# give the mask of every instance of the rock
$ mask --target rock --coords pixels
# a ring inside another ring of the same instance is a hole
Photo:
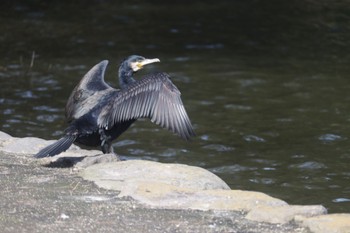
[[[26,155],[30,154],[34,154],[38,152],[40,147],[44,144],[45,145],[49,144],[45,140],[37,138],[31,137],[28,137],[24,138],[9,138],[3,142],[3,146],[1,150],[8,153],[24,154]]]
[[[76,169],[80,169],[88,167],[95,164],[103,163],[107,163],[121,161],[118,155],[114,154],[99,154],[92,156],[88,156],[86,157],[82,160],[76,163],[75,166]]]
[[[0,150],[7,153],[21,154],[26,155],[31,155],[35,154],[41,149],[55,142],[55,140],[46,140],[38,138],[32,137],[19,138],[11,137],[7,137],[6,134],[0,134],[1,146]],[[74,145],[73,145],[68,149],[71,150],[75,150],[80,149],[80,148]]]
[[[77,169],[85,168],[85,167],[93,165],[93,164],[106,162],[119,161],[118,156],[110,154],[101,154],[101,152],[96,150],[81,150],[77,145],[72,145],[67,151],[53,157],[48,157],[41,160],[41,164],[46,166],[53,167],[71,167],[75,165]],[[0,131],[0,151],[13,154],[19,155],[23,155],[29,157],[37,153],[41,149],[55,142],[55,140],[46,140],[38,138],[32,137],[18,138],[12,137],[5,133]]]
[[[287,203],[281,200],[260,192],[251,191],[233,190],[227,190],[229,191],[221,190],[209,190],[204,193],[211,196],[216,196],[220,198],[220,202],[216,203],[217,208],[221,206],[220,210],[221,209],[232,210],[237,210],[241,211],[248,212],[255,208],[262,206],[269,206],[273,207],[284,206],[288,205]],[[220,203],[222,205],[217,205]]]
[[[118,157],[112,154],[103,154],[96,150],[83,150],[76,146],[72,146],[69,150],[56,156],[38,160],[32,158],[33,154],[53,142],[31,137],[25,138],[14,138],[7,134],[0,132],[0,153],[3,166],[2,174],[14,179],[20,168],[25,171],[25,175],[21,174],[11,182],[6,182],[6,187],[16,190],[9,192],[8,199],[17,194],[18,179],[24,179],[21,192],[28,193],[26,190],[36,184],[39,186],[30,192],[30,194],[36,191],[38,196],[41,192],[38,187],[42,188],[42,183],[63,182],[59,187],[68,187],[69,195],[84,181],[78,179],[73,186],[66,186],[68,180],[59,181],[61,172],[66,171],[66,179],[73,179],[75,173],[71,174],[66,170],[47,168],[48,167],[62,167],[75,165],[83,179],[92,181],[109,192],[117,190],[114,196],[87,196],[89,201],[94,200],[102,203],[117,200],[127,203],[132,199],[130,212],[134,212],[134,199],[145,208],[145,214],[152,210],[161,211],[182,211],[180,215],[191,213],[191,209],[201,214],[206,213],[219,213],[224,215],[226,220],[232,221],[230,226],[243,226],[243,229],[253,229],[249,226],[266,226],[263,232],[306,232],[308,228],[313,233],[336,232],[350,232],[350,214],[336,214],[326,215],[326,209],[322,206],[305,206],[289,205],[284,201],[259,192],[236,190],[231,190],[227,184],[214,174],[202,168],[178,164],[164,164],[156,162],[138,160],[118,161]],[[70,212],[58,213],[61,220],[67,221],[75,217]],[[49,185],[42,190],[49,191],[55,187]],[[277,230],[281,226],[289,226],[282,231]],[[232,228],[222,228],[224,232],[228,231]],[[202,212],[198,210],[212,210],[208,212]],[[46,201],[51,204],[53,203],[51,199]],[[217,224],[224,219],[220,217]],[[29,185],[28,181],[36,181]],[[7,203],[16,203],[11,200]],[[24,207],[15,205],[15,208]],[[56,174],[53,179],[52,172]],[[38,163],[44,165],[38,167]],[[238,214],[235,218],[231,216]],[[266,229],[276,229],[271,231]]]
[[[132,197],[140,202],[151,206],[160,208],[183,209],[210,210],[242,211],[247,212],[259,206],[279,206],[287,205],[287,203],[281,200],[274,198],[262,193],[256,192],[236,190],[224,190],[220,189],[210,190],[198,190],[186,188],[181,188],[168,185],[153,183],[148,183],[146,182],[139,185],[135,192],[131,194]]]
[[[296,216],[295,219],[296,222],[305,227],[307,227],[314,233],[349,233],[350,231],[350,214],[329,214],[327,215],[322,215],[314,217],[310,217]]]
[[[130,196],[144,204],[160,207],[171,208],[187,208],[205,210],[213,209],[222,210],[241,210],[248,211],[259,206],[283,206],[288,204],[285,202],[262,193],[236,190],[230,190],[228,185],[214,174],[202,168],[178,164],[164,164],[150,161],[135,160],[114,163],[100,164],[88,167],[80,173],[83,178],[94,182],[101,187],[120,191],[119,196]]]
[[[11,232],[43,232],[47,233],[68,232],[150,232],[245,232],[257,233],[261,232],[278,233],[308,233],[307,229],[299,227],[294,224],[276,224],[260,223],[244,219],[244,213],[237,211],[204,211],[185,209],[150,208],[137,202],[131,198],[118,197],[119,192],[99,188],[94,184],[79,177],[70,169],[49,168],[30,161],[41,161],[28,156],[5,153],[0,151],[0,172],[1,176],[0,183],[1,188],[0,195],[1,199],[0,218],[1,232],[7,233]],[[82,154],[87,151],[79,150]],[[73,152],[66,152],[67,156]]]
[[[4,132],[0,131],[0,140],[4,140],[7,139],[12,138],[11,135],[8,134]]]
[[[235,190],[230,190],[226,183],[216,176],[208,171],[201,168],[178,164],[162,164],[157,162],[137,160],[129,161],[117,162],[95,165],[88,167],[80,173],[83,178],[95,182],[99,187],[120,191],[119,197],[129,196],[143,204],[156,208],[179,209],[214,210],[237,211],[243,211],[248,213],[245,218],[253,221],[280,224],[285,224],[293,220],[295,216],[299,215],[306,216],[314,216],[326,213],[326,209],[322,206],[291,206],[281,200],[259,192]]]
[[[127,195],[126,186],[131,190],[137,188],[138,185],[145,182],[150,183],[154,182],[157,183],[162,183],[178,187],[202,190],[213,189],[230,189],[228,185],[218,177],[212,173],[202,168],[179,164],[164,164],[156,162],[139,160],[131,160],[126,161],[90,166],[81,173],[83,177],[97,183],[99,186],[111,188],[115,190],[124,190]]]
[[[284,206],[273,206],[275,207],[267,206],[263,206],[254,208],[247,214],[246,218],[254,221],[284,224],[294,219],[295,216],[306,216],[306,217],[322,215],[328,213],[324,206],[318,205],[303,206],[297,205],[286,205]]]

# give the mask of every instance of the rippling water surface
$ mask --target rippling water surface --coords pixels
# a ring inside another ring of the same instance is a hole
[[[71,91],[81,78],[94,64],[104,59],[110,60],[106,77],[108,82],[117,87],[116,73],[118,64],[123,57],[134,54],[160,58],[161,63],[149,67],[141,71],[137,76],[154,71],[168,71],[182,93],[183,101],[194,125],[197,135],[191,142],[186,142],[146,120],[140,120],[115,142],[115,151],[127,159],[144,159],[165,162],[182,163],[204,167],[220,176],[234,189],[262,191],[293,204],[323,204],[332,212],[350,212],[350,99],[349,58],[344,50],[347,46],[349,34],[344,26],[350,16],[338,10],[345,6],[331,4],[326,1],[307,1],[306,8],[295,3],[288,6],[276,4],[267,5],[254,0],[241,3],[225,1],[213,7],[210,1],[194,2],[186,6],[174,3],[170,6],[160,2],[133,4],[121,3],[117,6],[111,1],[92,1],[91,5],[55,3],[23,3],[15,2],[6,6],[9,11],[2,13],[0,24],[7,31],[0,38],[1,45],[0,72],[1,92],[0,96],[1,130],[18,137],[34,136],[49,139],[60,138],[65,127],[64,118],[64,105]],[[295,10],[293,14],[288,10],[291,6]],[[65,8],[65,17],[60,13]]]

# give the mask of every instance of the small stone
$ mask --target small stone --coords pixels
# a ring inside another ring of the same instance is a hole
[[[63,213],[60,215],[61,219],[69,219],[69,216]]]
[[[75,164],[75,168],[79,169],[84,168],[91,166],[95,164],[101,163],[105,163],[121,161],[118,155],[114,154],[101,154],[93,156],[88,156],[84,158],[80,161]]]

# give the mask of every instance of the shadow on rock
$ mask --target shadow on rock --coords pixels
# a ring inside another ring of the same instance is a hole
[[[61,157],[56,160],[49,163],[43,165],[44,167],[57,168],[68,168],[73,167],[78,163],[82,162],[88,156],[83,156],[85,157]]]
[[[44,165],[45,167],[56,168],[67,168],[72,167],[81,168],[85,168],[95,164],[102,163],[121,161],[120,157],[118,155],[114,154],[97,154],[95,155],[89,155],[77,157],[78,156],[73,156],[59,157],[55,160],[54,161],[50,161],[50,163]]]

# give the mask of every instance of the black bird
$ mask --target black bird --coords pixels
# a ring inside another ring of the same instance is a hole
[[[64,136],[54,143],[40,150],[34,157],[39,158],[53,156],[65,151],[74,143],[95,147],[100,146],[103,153],[113,153],[112,142],[124,132],[139,118],[148,118],[153,122],[177,134],[182,138],[186,140],[195,135],[193,129],[192,125],[183,105],[178,88],[170,81],[170,76],[166,73],[161,73],[149,74],[138,80],[133,79],[133,74],[148,64],[159,62],[159,59],[147,59],[141,56],[133,55],[123,61],[119,68],[119,81],[120,89],[115,89],[108,85],[104,80],[104,75],[108,62],[106,59],[93,67],[82,79],[72,92],[66,105],[66,119],[69,124]]]

